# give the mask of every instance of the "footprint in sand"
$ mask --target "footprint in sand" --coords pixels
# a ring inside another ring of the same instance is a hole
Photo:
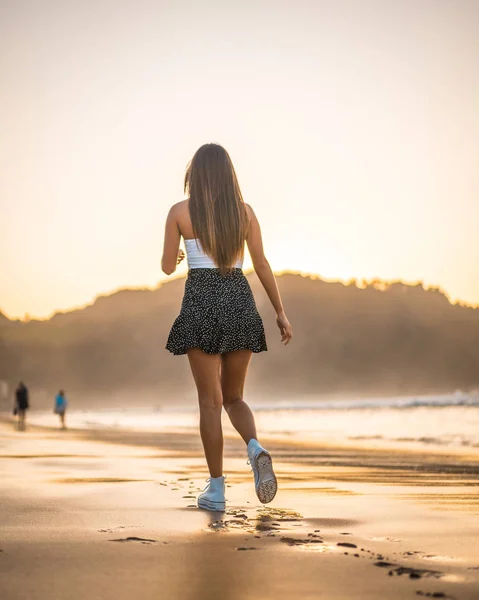
[[[226,514],[230,516],[234,516],[236,518],[248,519],[247,514],[242,511],[238,511],[233,509],[232,510],[228,510]]]
[[[263,507],[257,510],[257,516],[249,518],[243,509],[231,509],[226,511],[226,515],[233,518],[215,521],[209,524],[209,528],[215,531],[227,531],[233,529],[241,529],[251,533],[261,533],[270,536],[275,536],[274,532],[280,530],[282,523],[294,521],[300,521],[303,516],[294,511],[286,509],[270,508]]]
[[[399,567],[391,571],[395,574],[399,576],[404,575],[408,575],[412,579],[418,579],[424,577],[431,577],[438,578],[442,577],[443,573],[437,571],[425,569],[420,569],[405,567]]]
[[[118,531],[129,528],[138,528],[143,526],[137,525],[130,525],[128,526],[118,526],[110,528],[104,529],[99,529],[98,532],[103,533],[113,533],[116,531]]]
[[[453,600],[452,597],[448,596],[444,593],[440,592],[424,592],[419,590],[415,592],[417,595],[422,596],[433,598],[441,598],[445,600]]]
[[[114,542],[127,543],[134,542],[144,544],[154,544],[158,542],[156,540],[132,536],[130,537],[117,539],[109,540],[110,542]]]
[[[461,559],[454,557],[437,555],[429,554],[423,554],[425,555],[421,555],[421,558],[429,561],[446,562],[459,562],[462,560]]]
[[[323,539],[309,538],[305,539],[288,537],[283,537],[279,540],[289,546],[302,546],[310,544],[323,544]]]
[[[399,566],[385,561],[379,561],[373,564],[381,568],[385,568],[394,567],[387,573],[391,576],[396,575],[400,576],[404,575],[408,575],[410,579],[419,579],[423,577],[429,577],[440,578],[444,575],[441,572],[432,570],[415,568]]]

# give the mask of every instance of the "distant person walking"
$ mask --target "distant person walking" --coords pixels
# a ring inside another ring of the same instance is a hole
[[[225,478],[223,472],[223,437],[221,421],[222,407],[226,411],[232,423],[247,445],[247,452],[254,474],[256,493],[262,503],[271,503],[278,489],[270,454],[259,442],[252,412],[243,399],[243,389],[251,354],[267,350],[262,320],[258,313],[249,284],[242,271],[245,241],[248,246],[255,270],[274,308],[282,342],[287,345],[292,338],[292,328],[286,316],[273,272],[264,254],[260,226],[253,209],[244,203],[232,161],[224,148],[215,144],[206,144],[197,151],[187,168],[184,184],[188,199],[170,208],[166,223],[162,268],[167,275],[172,274],[185,255],[179,248],[181,236],[184,240],[189,268],[181,311],[171,330],[166,348],[175,355],[187,354],[198,393],[200,416],[200,432],[210,476],[207,486],[198,499],[198,507],[210,510],[225,510]]]
[[[59,415],[61,428],[66,429],[65,419],[65,415],[68,403],[65,394],[63,390],[60,390],[55,398],[54,413]]]
[[[16,390],[15,395],[14,415],[17,415],[18,419],[18,430],[25,430],[26,426],[26,412],[29,407],[29,394],[28,389],[24,383],[20,382]]]

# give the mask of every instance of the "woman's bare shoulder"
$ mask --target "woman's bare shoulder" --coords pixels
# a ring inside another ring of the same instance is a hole
[[[170,209],[170,213],[179,216],[188,212],[188,200],[183,200],[172,205]]]
[[[171,206],[168,214],[168,218],[174,220],[178,224],[179,224],[185,221],[185,218],[188,222],[189,218],[188,200],[184,200],[174,204]]]
[[[248,220],[249,223],[256,219],[256,216],[253,209],[250,204],[245,203],[245,207],[246,213]]]
[[[183,200],[173,205],[170,210],[170,214],[175,221],[177,225],[182,236],[186,239],[194,237],[190,214],[189,211],[189,204],[188,200]]]

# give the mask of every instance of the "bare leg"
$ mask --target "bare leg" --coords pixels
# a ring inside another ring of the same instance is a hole
[[[221,421],[222,401],[222,393],[220,379],[220,370],[221,358],[219,354],[209,355],[197,348],[193,348],[187,351],[192,373],[197,387],[200,412],[200,432],[206,459],[211,477],[216,478],[223,475],[223,437]]]
[[[257,439],[257,435],[253,413],[243,399],[244,384],[248,367],[252,354],[251,350],[240,350],[222,355],[221,379],[223,396],[223,401],[224,407],[233,425],[247,445],[251,439]]]
[[[25,425],[26,411],[24,410],[19,410],[18,417],[18,426],[19,430],[25,430],[26,426]]]

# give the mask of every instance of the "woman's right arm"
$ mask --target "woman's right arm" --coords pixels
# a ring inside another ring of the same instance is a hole
[[[165,226],[165,230],[163,254],[161,263],[162,269],[165,274],[170,275],[176,270],[176,268],[185,257],[185,255],[183,251],[179,249],[181,237],[178,225],[177,218],[180,202],[171,208],[168,214]]]
[[[281,341],[287,345],[293,337],[292,328],[286,316],[277,284],[276,280],[268,261],[265,256],[263,248],[261,229],[257,218],[252,208],[246,204],[248,216],[250,221],[248,233],[246,240],[255,271],[263,286],[272,304],[277,316],[277,324],[281,333]]]

